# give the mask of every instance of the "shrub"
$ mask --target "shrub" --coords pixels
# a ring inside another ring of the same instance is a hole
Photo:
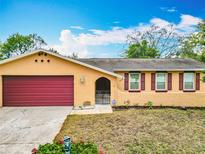
[[[153,107],[153,102],[149,101],[144,105],[146,106],[150,109],[154,108]]]
[[[64,154],[65,153],[63,145],[64,144],[60,144],[54,143],[52,144],[48,143],[44,145],[39,145],[38,151],[37,154]]]
[[[75,143],[77,144],[72,144],[71,147],[71,153],[74,154],[98,154],[98,150],[97,145],[90,143]]]
[[[98,149],[96,144],[88,143],[72,143],[71,146],[71,153],[74,154],[98,154]],[[53,143],[53,144],[48,143],[44,145],[39,145],[39,147],[37,153],[38,154],[65,154],[64,147],[64,145],[62,144],[57,143]]]

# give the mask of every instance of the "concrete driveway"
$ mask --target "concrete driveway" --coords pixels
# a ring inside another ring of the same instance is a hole
[[[69,115],[72,110],[72,107],[4,107],[0,109],[0,154],[6,154],[4,153],[13,154],[29,154],[33,148],[38,146],[40,144],[48,143],[52,141],[60,129],[67,115]]]

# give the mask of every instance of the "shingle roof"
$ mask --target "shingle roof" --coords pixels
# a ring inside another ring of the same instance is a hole
[[[88,58],[86,59],[78,59],[79,61],[98,67],[104,69],[108,71],[113,71],[111,72],[118,71],[137,71],[148,70],[167,71],[171,70],[175,71],[180,70],[188,70],[192,71],[197,70],[205,70],[205,63],[199,62],[192,59],[182,59],[178,58],[166,59],[137,59],[117,58]]]
[[[111,71],[107,71],[106,69],[102,69],[99,67],[95,67],[94,65],[90,65],[86,63],[84,63],[78,60],[67,57],[65,57],[59,54],[55,53],[54,52],[43,49],[38,49],[36,50],[32,50],[34,51],[27,52],[23,54],[19,55],[6,59],[0,61],[0,65],[3,65],[12,61],[16,60],[32,55],[37,54],[35,53],[43,52],[51,55],[62,59],[77,64],[84,66],[88,68],[93,69],[97,71],[105,73],[119,78],[122,78],[122,76],[118,74]]]

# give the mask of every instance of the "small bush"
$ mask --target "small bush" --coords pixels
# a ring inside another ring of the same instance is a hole
[[[71,154],[98,154],[98,149],[96,144],[88,143],[72,143],[71,146]],[[65,154],[64,147],[64,145],[62,144],[57,143],[53,143],[53,144],[48,143],[44,145],[39,145],[39,147],[37,153],[38,154]]]
[[[63,145],[64,144],[60,144],[54,143],[52,144],[48,143],[44,145],[39,145],[38,151],[37,154],[64,154],[65,153]]]
[[[98,154],[98,150],[97,145],[90,143],[75,143],[77,144],[72,144],[71,149],[71,153],[74,154]]]
[[[149,101],[144,105],[150,109],[154,108],[153,107],[153,102]]]

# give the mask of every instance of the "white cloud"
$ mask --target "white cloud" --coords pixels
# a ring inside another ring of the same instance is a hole
[[[154,18],[150,20],[150,23],[160,27],[164,27],[170,25],[171,23],[165,20],[158,18]]]
[[[77,37],[72,34],[70,30],[62,30],[60,36],[59,40],[61,41],[61,44],[55,45],[51,45],[51,49],[52,48],[56,50],[61,54],[68,56],[70,56],[73,54],[71,53],[75,53],[80,57],[86,57],[87,53],[87,49],[85,45],[81,44],[78,40]]]
[[[177,7],[170,7],[172,8],[166,7],[160,7],[161,10],[164,11],[171,13],[172,13],[179,11],[175,8]]]
[[[180,18],[181,18],[181,20],[179,24],[178,23],[178,28],[185,28],[196,25],[203,20],[201,19],[200,18],[189,15],[184,15],[183,13]]]
[[[78,36],[77,37],[80,43],[86,45],[99,45],[116,44],[121,44],[125,43],[126,39],[127,39],[127,35],[132,33],[133,32],[135,28],[126,28],[114,27],[110,30],[100,30],[94,29],[88,30],[92,33],[82,33]]]
[[[174,13],[172,12],[177,12],[176,8],[174,7],[167,9],[167,12]]]
[[[83,30],[84,28],[80,26],[70,26],[70,28],[74,29]]]
[[[176,30],[180,33],[185,34],[183,33],[187,33],[187,34],[195,31],[196,29],[196,25],[202,21],[202,19],[200,19],[200,18],[189,15],[186,15],[182,14],[180,18],[181,18],[181,22],[180,20],[179,24],[176,25]]]
[[[184,14],[180,16],[181,20],[178,24],[175,24],[160,18],[152,18],[149,23],[143,24],[145,23],[140,23],[140,24],[134,27],[122,28],[124,27],[113,27],[113,28],[109,30],[91,29],[86,33],[81,33],[77,35],[74,35],[69,29],[61,31],[61,34],[59,39],[61,43],[56,45],[51,45],[51,47],[57,50],[62,54],[67,55],[71,55],[73,52],[78,54],[79,57],[85,57],[89,55],[88,48],[90,46],[98,46],[114,44],[125,44],[127,39],[127,35],[128,35],[136,31],[143,31],[153,24],[161,27],[165,27],[168,25],[172,24],[176,30],[180,33],[189,33],[194,31],[195,30],[194,26],[196,26],[201,20],[200,18],[189,15],[184,15]]]

